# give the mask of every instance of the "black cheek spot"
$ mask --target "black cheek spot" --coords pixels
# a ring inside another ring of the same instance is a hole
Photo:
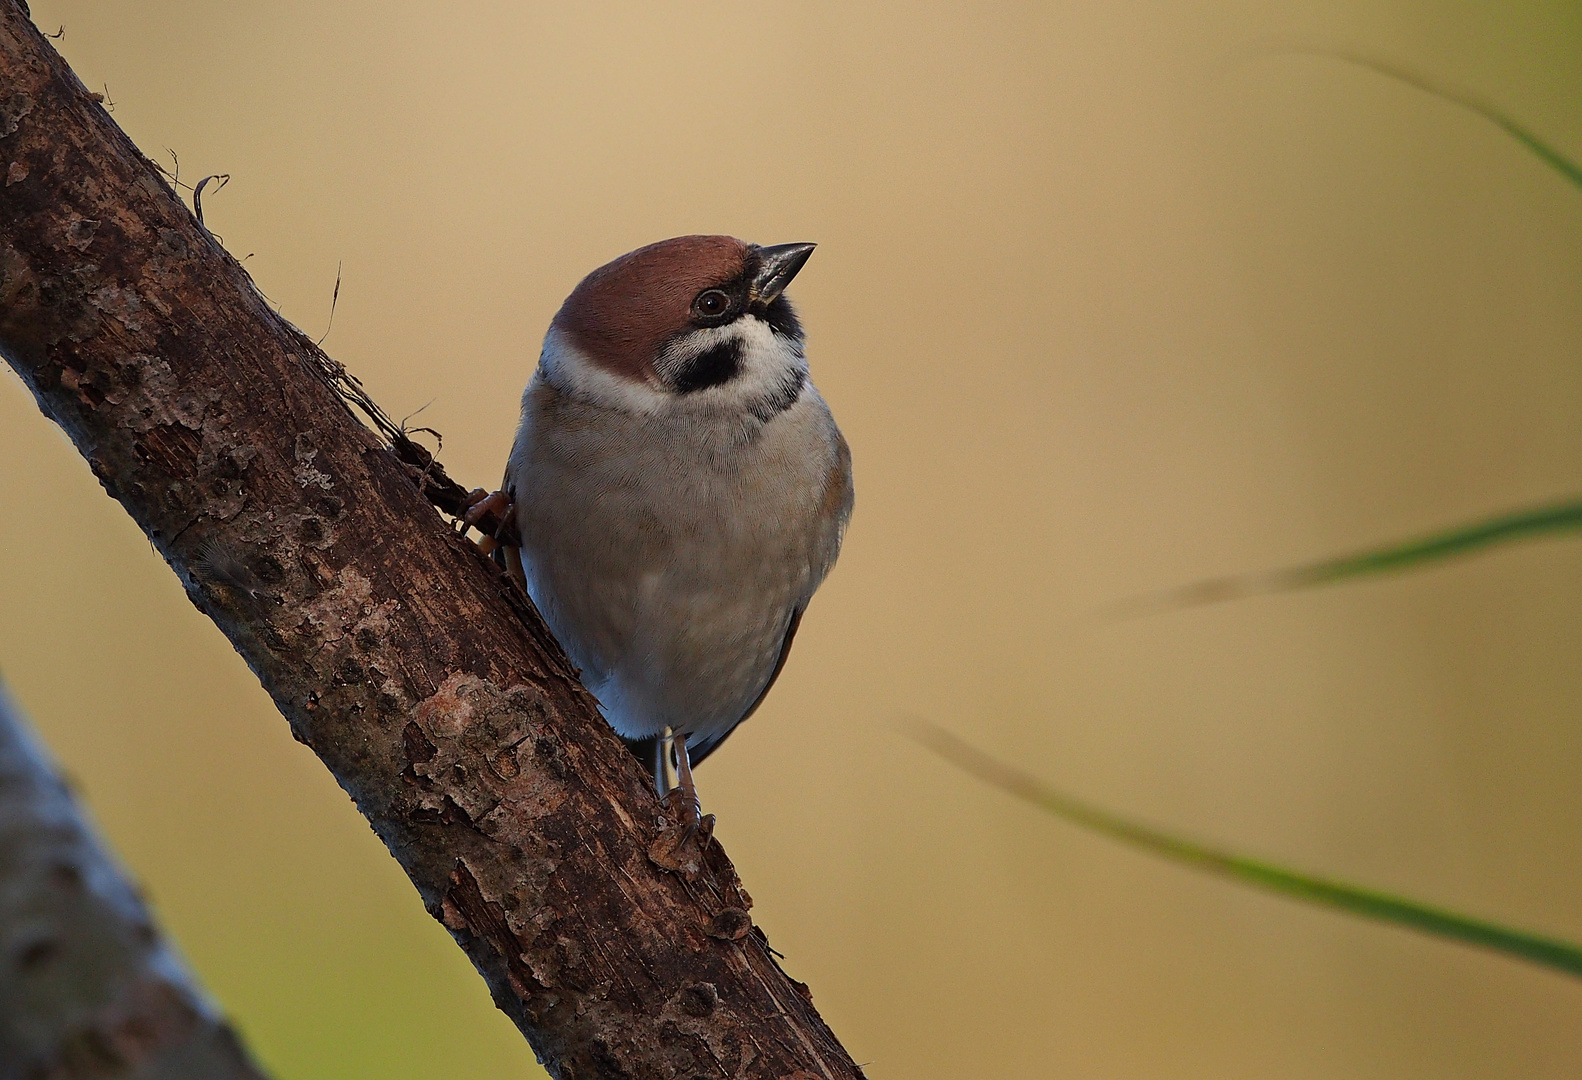
[[[739,373],[741,364],[741,343],[734,338],[706,350],[676,373],[673,379],[674,388],[680,393],[691,393],[728,382]]]

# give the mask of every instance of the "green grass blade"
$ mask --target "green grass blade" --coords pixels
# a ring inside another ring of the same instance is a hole
[[[1559,532],[1582,530],[1582,500],[1529,509],[1454,528],[1394,546],[1367,551],[1297,568],[1284,573],[1287,588],[1317,585],[1361,575],[1394,571],[1453,556],[1463,555],[1492,545]]]
[[[1129,599],[1112,606],[1104,613],[1112,617],[1123,617],[1221,602],[1256,595],[1316,587],[1365,576],[1411,570],[1449,558],[1472,554],[1487,548],[1514,541],[1582,531],[1582,501],[1570,501],[1527,509],[1463,525],[1390,545],[1269,572],[1209,579],[1157,594]]]
[[[1582,189],[1582,167],[1490,103],[1467,91],[1434,81],[1428,77],[1398,64],[1362,54],[1330,49],[1301,49],[1291,50],[1330,57],[1358,65],[1411,86],[1472,111],[1500,128],[1576,186]]]
[[[970,774],[1068,821],[1191,867],[1220,874],[1233,880],[1334,909],[1493,950],[1582,978],[1582,946],[1475,919],[1383,893],[1296,872],[1201,845],[1100,810],[1045,786],[1042,782],[987,755],[943,729],[925,722],[912,722],[908,731],[921,743]]]

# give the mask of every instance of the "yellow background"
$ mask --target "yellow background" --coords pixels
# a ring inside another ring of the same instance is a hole
[[[316,338],[341,264],[340,304],[326,344],[388,409],[444,431],[444,462],[465,483],[496,482],[544,326],[581,274],[639,243],[694,230],[821,245],[793,290],[808,329],[814,374],[854,447],[859,498],[843,560],[811,609],[787,672],[765,707],[699,774],[705,801],[758,904],[754,914],[872,1078],[1572,1078],[1582,1072],[1582,983],[1513,961],[1250,892],[1082,834],[958,773],[897,732],[903,717],[924,716],[1098,804],[1246,851],[1555,935],[1582,940],[1582,565],[1575,542],[1535,543],[1401,578],[1112,624],[1091,615],[1106,602],[1210,575],[1270,568],[1578,491],[1582,477],[1582,195],[1488,123],[1422,93],[1289,44],[1364,48],[1487,95],[1573,156],[1582,156],[1582,7],[1566,2],[1195,0],[1173,3],[362,3],[33,0],[33,12],[139,145],[191,181],[228,171],[205,216],[284,313]],[[196,968],[279,1078],[510,1078],[536,1072],[529,1052],[359,816],[9,371],[0,394],[0,666]]]

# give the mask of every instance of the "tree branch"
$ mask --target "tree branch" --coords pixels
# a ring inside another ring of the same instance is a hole
[[[238,263],[206,232],[29,22],[20,0],[0,0],[0,350],[177,573],[193,602],[216,622],[258,676],[299,739],[318,753],[484,976],[493,995],[556,1077],[677,1077],[848,1078],[862,1075],[811,1006],[806,989],[783,975],[746,913],[750,902],[717,843],[690,878],[661,872],[646,857],[659,829],[659,801],[524,597],[424,500],[433,473],[407,465],[352,414],[340,392],[353,385],[301,334],[269,310]]]
[[[161,937],[137,892],[98,838],[0,686],[0,1076],[70,1079],[129,1074],[150,1080],[204,1077],[213,1080],[264,1080],[233,1033]]]

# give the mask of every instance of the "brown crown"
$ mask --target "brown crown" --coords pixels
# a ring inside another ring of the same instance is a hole
[[[750,245],[729,236],[690,235],[661,241],[632,251],[589,273],[568,297],[551,323],[594,363],[618,375],[646,382],[653,378],[655,357],[664,341],[690,324],[692,302],[699,292],[711,286],[725,284],[743,272]]]

